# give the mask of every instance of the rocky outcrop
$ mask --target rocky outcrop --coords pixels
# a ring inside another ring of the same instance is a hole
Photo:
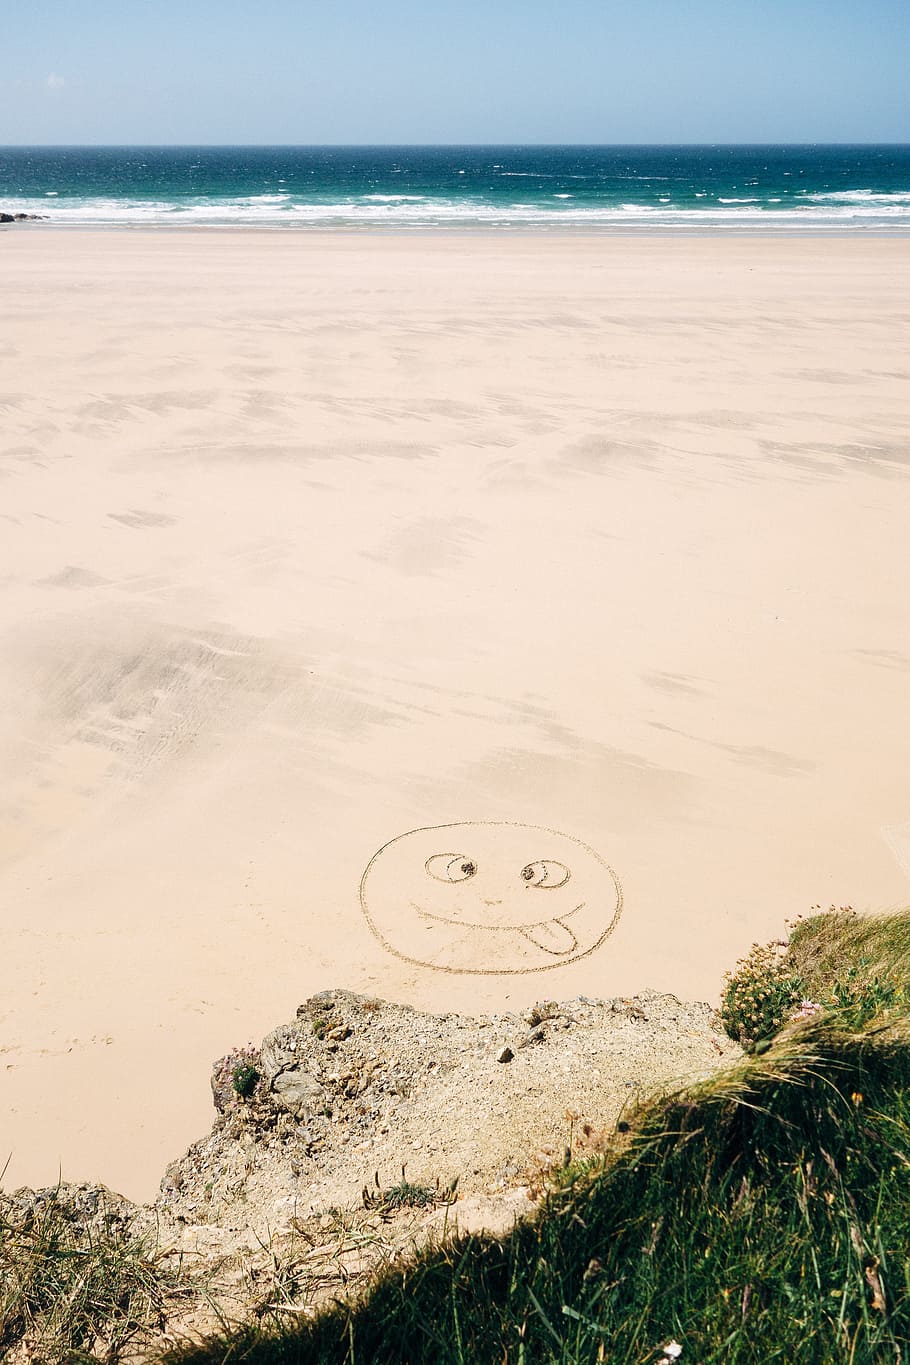
[[[5,224],[28,221],[45,221],[47,216],[33,214],[0,212],[0,224]]]
[[[409,1181],[444,1190],[457,1181],[459,1196],[477,1196],[539,1181],[548,1166],[560,1164],[568,1147],[575,1152],[594,1149],[635,1097],[701,1077],[739,1055],[736,1046],[713,1028],[709,1007],[650,992],[628,999],[541,1002],[522,1012],[486,1016],[434,1015],[338,990],[318,993],[299,1007],[295,1020],[272,1031],[258,1049],[242,1048],[217,1064],[212,1086],[218,1113],[211,1132],[167,1169],[158,1203],[159,1214],[188,1225],[268,1227],[359,1203],[363,1185],[392,1185],[406,1165]]]

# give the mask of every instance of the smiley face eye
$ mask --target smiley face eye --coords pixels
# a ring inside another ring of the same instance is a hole
[[[554,889],[563,885],[567,882],[571,874],[569,869],[563,864],[554,860],[539,860],[525,866],[522,870],[520,875],[527,885],[545,889]]]
[[[427,860],[425,867],[428,874],[437,880],[452,884],[467,880],[475,875],[477,871],[477,864],[461,854],[444,853],[433,856]]]

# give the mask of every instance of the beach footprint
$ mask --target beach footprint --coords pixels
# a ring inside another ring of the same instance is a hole
[[[416,829],[391,840],[373,856],[363,876],[360,891],[363,911],[372,931],[387,950],[408,962],[447,972],[490,975],[517,974],[547,970],[579,960],[599,948],[615,927],[622,907],[622,888],[612,868],[587,844],[554,830],[504,822],[469,822]]]

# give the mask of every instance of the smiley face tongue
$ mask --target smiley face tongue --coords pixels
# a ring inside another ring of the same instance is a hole
[[[578,941],[574,933],[560,919],[554,920],[521,928],[519,932],[534,945],[546,952],[555,956],[563,956],[574,952],[578,946]]]

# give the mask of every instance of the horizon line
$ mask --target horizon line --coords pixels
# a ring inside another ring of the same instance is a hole
[[[49,150],[142,148],[167,150],[240,148],[257,149],[359,149],[370,150],[406,148],[411,149],[475,149],[498,148],[525,149],[567,148],[600,149],[627,148],[693,149],[741,147],[772,148],[848,148],[877,147],[910,148],[910,141],[844,140],[777,141],[773,140],[710,141],[661,142],[647,141],[604,142],[573,141],[567,142],[459,142],[235,142],[67,142],[34,142],[0,143],[0,150],[45,149]]]

